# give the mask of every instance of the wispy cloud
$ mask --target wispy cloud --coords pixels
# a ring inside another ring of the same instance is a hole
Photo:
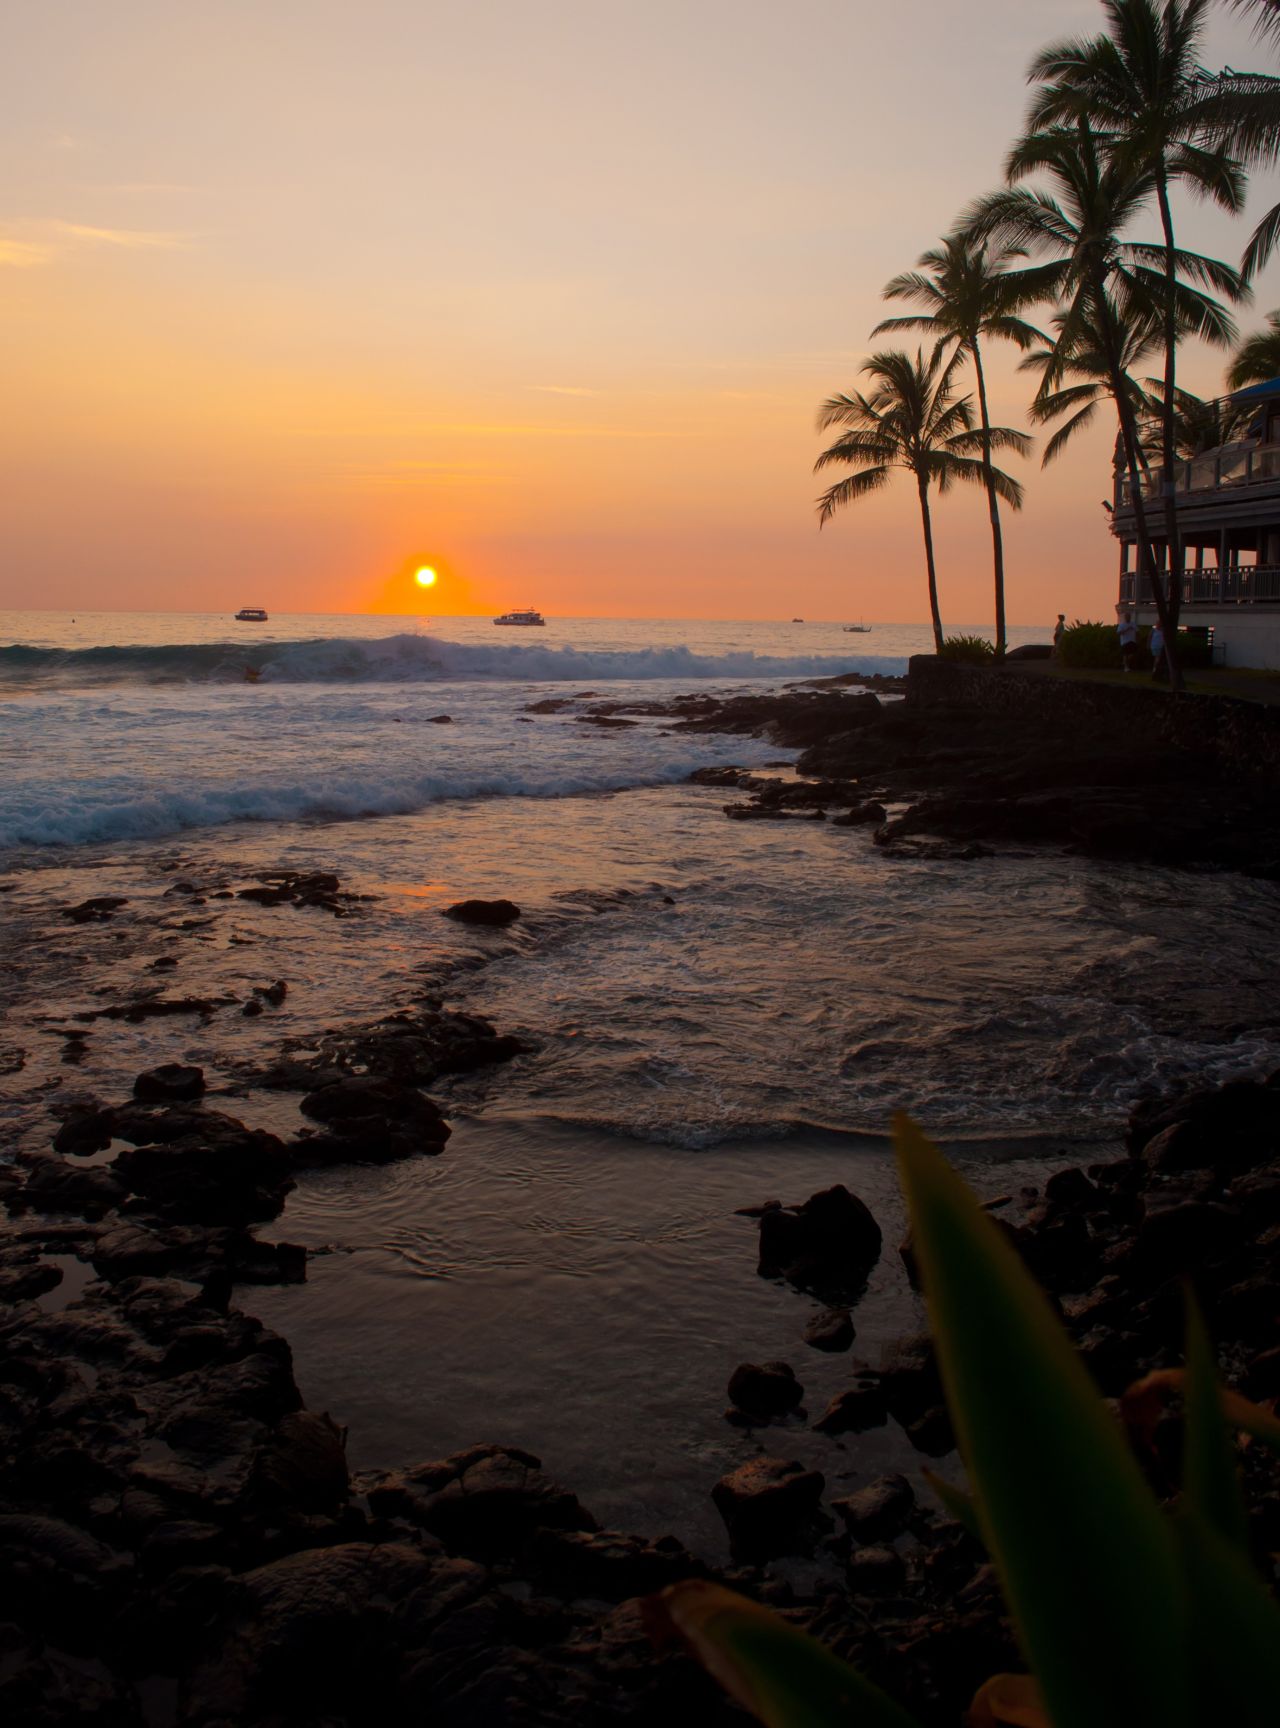
[[[573,397],[594,397],[601,393],[595,389],[587,387],[556,385],[539,385],[528,387],[536,392]]]
[[[115,228],[69,222],[57,218],[39,221],[9,224],[9,232],[0,232],[0,266],[27,268],[49,265],[57,259],[83,247],[106,246],[127,250],[154,251],[183,250],[193,243],[189,233]]]
[[[53,255],[53,249],[40,243],[0,237],[0,267],[30,268],[48,263]]]
[[[54,231],[73,240],[102,244],[130,249],[184,249],[189,243],[189,237],[178,233],[109,228],[57,221],[52,224]]]

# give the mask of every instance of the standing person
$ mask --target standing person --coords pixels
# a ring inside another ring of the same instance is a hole
[[[1117,626],[1117,630],[1125,672],[1133,671],[1137,655],[1137,630],[1130,613],[1126,611],[1122,614]]]
[[[1053,632],[1051,658],[1056,661],[1060,659],[1060,654],[1062,639],[1065,633],[1065,614],[1060,613],[1057,618],[1057,622]]]
[[[1165,652],[1163,631],[1158,621],[1152,627],[1148,643],[1153,661],[1152,678],[1157,681],[1168,681],[1168,664]]]

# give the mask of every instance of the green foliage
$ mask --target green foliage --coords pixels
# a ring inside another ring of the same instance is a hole
[[[984,665],[993,662],[995,652],[993,645],[989,640],[975,635],[959,635],[945,638],[939,655],[942,659],[963,664]]]
[[[1181,1395],[1184,1409],[1184,1489],[1173,1515],[1166,1514],[1145,1481],[1121,1426],[1097,1392],[1054,1310],[999,1227],[918,1128],[904,1115],[894,1123],[899,1164],[942,1377],[974,1495],[944,1489],[944,1504],[980,1534],[993,1559],[1032,1676],[996,1675],[979,1690],[968,1718],[971,1724],[1019,1723],[1033,1728],[1183,1728],[1220,1722],[1251,1728],[1273,1724],[1280,1685],[1280,1609],[1251,1564],[1229,1427],[1243,1427],[1280,1446],[1280,1422],[1217,1384],[1209,1341],[1197,1309],[1189,1303],[1185,1370],[1160,1370],[1129,1390],[1121,1406],[1134,1431],[1155,1425],[1166,1391]],[[736,1700],[771,1728],[911,1728],[905,1712],[819,1645],[762,1607],[697,1580],[672,1587],[648,1605],[653,1628],[676,1633]]]
[[[1076,620],[1064,633],[1059,644],[1058,661],[1062,666],[1095,669],[1120,669],[1123,664],[1119,640],[1115,626],[1104,622]]]

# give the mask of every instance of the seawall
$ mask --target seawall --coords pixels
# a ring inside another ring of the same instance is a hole
[[[983,667],[959,665],[930,656],[913,656],[909,661],[906,700],[911,706],[966,708],[1002,713],[1029,726],[1112,744],[1121,738],[1129,745],[1211,759],[1225,777],[1280,787],[1280,708],[1218,695],[1186,694],[1175,697],[1139,678],[1130,686],[1061,679],[1037,663]]]

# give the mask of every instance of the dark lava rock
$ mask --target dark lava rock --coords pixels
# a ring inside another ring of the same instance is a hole
[[[167,1063],[141,1073],[134,1079],[133,1096],[141,1102],[162,1103],[190,1101],[202,1096],[206,1089],[203,1071],[200,1067],[171,1063]]]
[[[834,1397],[823,1414],[814,1424],[815,1430],[832,1435],[850,1432],[859,1432],[884,1425],[887,1420],[887,1408],[884,1395],[878,1380],[868,1378]]]
[[[502,927],[511,924],[520,917],[520,908],[507,899],[492,900],[468,899],[443,909],[443,915],[460,922],[479,926]]]
[[[910,1483],[904,1476],[895,1474],[882,1477],[849,1496],[834,1498],[831,1504],[852,1536],[859,1542],[874,1542],[899,1535],[915,1507],[915,1495]]]
[[[842,1185],[835,1185],[794,1208],[772,1207],[762,1214],[759,1225],[759,1274],[766,1277],[782,1277],[799,1288],[806,1289],[833,1303],[859,1296],[881,1251],[882,1233],[867,1206]]]
[[[341,890],[338,875],[327,872],[277,871],[260,874],[257,879],[260,885],[237,890],[238,897],[266,906],[289,904],[301,908],[325,909],[337,918],[349,915],[350,904],[361,897]]]
[[[806,1469],[799,1462],[767,1457],[750,1460],[723,1477],[712,1490],[712,1498],[725,1523],[733,1556],[737,1561],[761,1561],[787,1554],[808,1553],[829,1522],[820,1510],[825,1481],[820,1473]]]
[[[630,1535],[612,1531],[578,1531],[542,1527],[535,1532],[528,1555],[539,1581],[565,1595],[618,1602],[655,1593],[683,1579],[705,1575],[706,1569],[673,1538],[662,1538],[651,1544]]]
[[[415,1088],[371,1075],[340,1079],[306,1094],[300,1104],[303,1112],[326,1125],[327,1134],[303,1136],[293,1142],[289,1152],[296,1165],[312,1165],[344,1161],[385,1162],[420,1153],[438,1153],[452,1132],[435,1104]]]
[[[62,916],[75,923],[104,922],[109,921],[115,911],[129,903],[126,898],[115,896],[99,896],[87,900],[74,907],[64,909]]]
[[[695,784],[720,787],[737,787],[748,771],[736,766],[722,766],[720,767],[702,767],[691,772],[688,778],[690,784]]]
[[[1165,1171],[1211,1168],[1223,1174],[1239,1173],[1275,1159],[1280,1153],[1280,1086],[1239,1080],[1211,1090],[1194,1092],[1172,1103],[1161,1100],[1139,1105],[1130,1117],[1128,1144],[1154,1169]]]
[[[908,1425],[945,1401],[932,1340],[928,1334],[917,1334],[901,1338],[886,1345],[883,1352],[879,1381],[889,1413],[903,1425]]]
[[[542,1473],[540,1459],[519,1449],[482,1444],[448,1458],[380,1476],[365,1489],[374,1515],[403,1518],[437,1537],[452,1550],[480,1560],[517,1553],[535,1531],[543,1529],[592,1531],[596,1522],[574,1496]]]
[[[349,1476],[345,1453],[345,1433],[326,1415],[302,1409],[281,1418],[268,1445],[258,1457],[258,1481],[270,1490],[272,1497],[305,1512],[325,1512],[341,1506],[348,1498]]]
[[[883,824],[887,818],[887,812],[884,805],[874,800],[867,800],[853,805],[831,819],[834,826],[862,826]]]
[[[733,1404],[748,1415],[765,1420],[784,1415],[798,1408],[803,1397],[803,1388],[788,1363],[773,1361],[760,1365],[745,1362],[736,1368],[728,1383],[728,1394]]]
[[[17,1163],[25,1170],[25,1181],[6,1196],[6,1202],[12,1211],[34,1211],[40,1213],[75,1213],[84,1218],[99,1219],[123,1202],[127,1192],[110,1168],[72,1164],[57,1153],[25,1152],[18,1155]]]
[[[114,1135],[114,1112],[106,1108],[90,1106],[77,1109],[67,1116],[53,1138],[53,1147],[57,1152],[80,1156],[88,1156],[108,1147]]]
[[[288,989],[287,981],[280,979],[267,986],[254,986],[254,995],[272,1006],[278,1006],[282,1005],[287,995]]]
[[[526,1047],[510,1035],[498,1035],[491,1023],[481,1017],[447,1010],[433,1002],[413,1009],[400,1010],[379,1020],[347,1030],[323,1034],[318,1041],[308,1040],[306,1056],[287,1055],[260,1076],[260,1083],[271,1088],[307,1092],[344,1078],[377,1076],[402,1086],[421,1087],[444,1075],[467,1072],[512,1059]]]
[[[828,1353],[839,1353],[850,1349],[855,1337],[855,1330],[849,1310],[843,1307],[826,1309],[813,1316],[807,1324],[803,1335],[805,1343],[812,1348]]]
[[[143,1198],[152,1211],[173,1222],[243,1225],[275,1218],[293,1184],[287,1152],[277,1136],[214,1116],[207,1128],[202,1125],[164,1144],[142,1146],[120,1153],[110,1169],[130,1193]]]
[[[446,713],[428,717],[425,723],[441,725],[454,723],[452,717]]]
[[[878,1547],[859,1547],[852,1552],[846,1566],[846,1577],[850,1590],[856,1595],[890,1595],[900,1590],[906,1581],[906,1566],[903,1557],[894,1548]]]

